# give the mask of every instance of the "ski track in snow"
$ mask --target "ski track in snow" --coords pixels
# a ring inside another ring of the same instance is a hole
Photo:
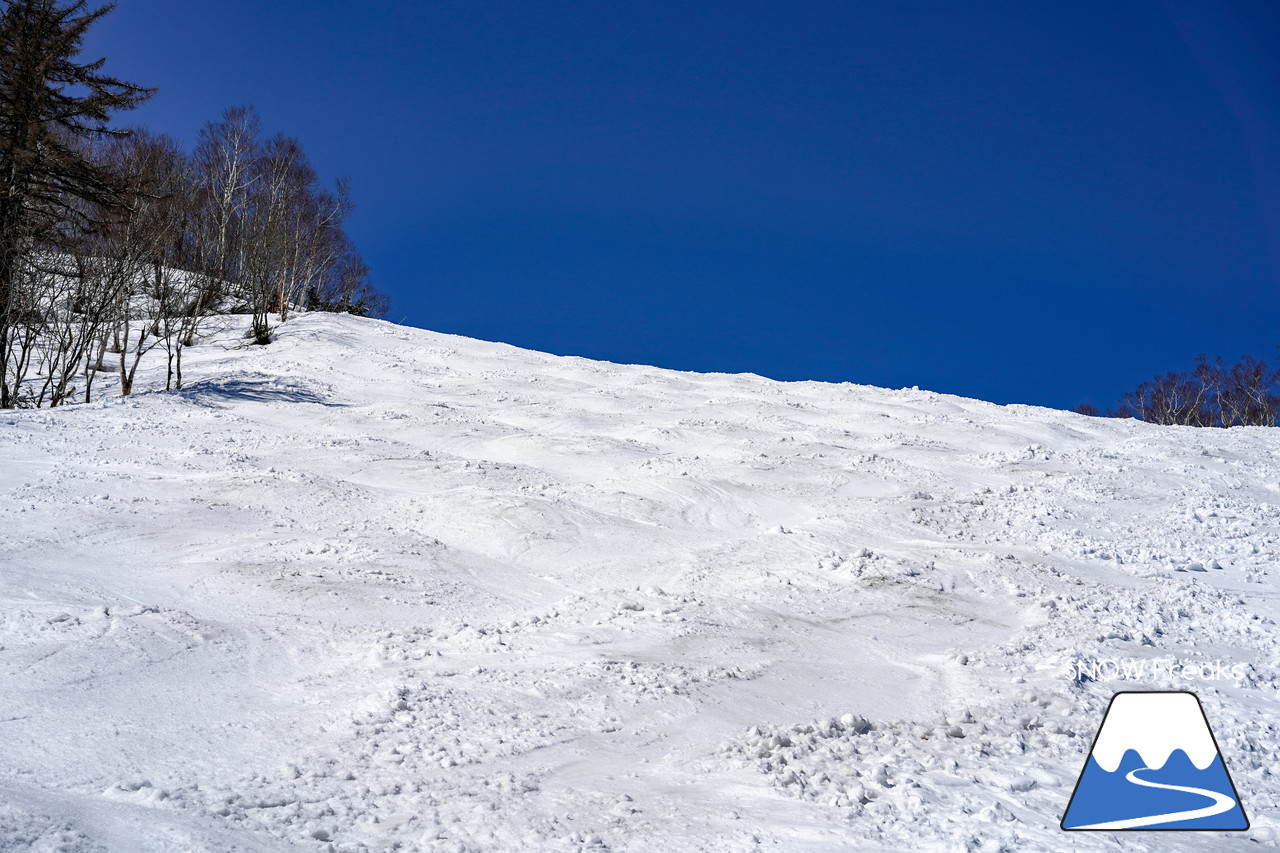
[[[1276,844],[1277,633],[1276,560],[1280,550],[1280,430],[1165,428],[907,390],[685,373],[564,358],[356,318],[307,315],[286,323],[270,348],[239,347],[234,327],[188,351],[188,388],[49,411],[0,412],[0,850],[384,851],[1220,850]],[[1057,826],[1112,693],[1142,688],[1197,690],[1254,827],[1248,833],[1063,834]],[[1245,664],[1240,678],[1078,681],[1069,670],[1074,659]],[[163,364],[154,359],[137,387],[154,389]]]

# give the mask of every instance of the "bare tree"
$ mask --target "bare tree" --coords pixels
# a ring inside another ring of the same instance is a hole
[[[1255,426],[1276,426],[1280,421],[1280,369],[1273,369],[1257,358],[1246,356],[1229,367],[1225,367],[1221,358],[1212,360],[1201,354],[1192,372],[1184,373],[1171,372],[1138,385],[1123,397],[1121,411],[1110,413],[1114,416],[1133,416],[1152,423],[1209,427]]]
[[[139,185],[146,189],[133,213],[138,222],[137,232],[149,268],[143,290],[154,313],[152,331],[162,342],[167,356],[166,389],[181,387],[181,361],[184,348],[196,337],[200,321],[212,305],[200,290],[206,281],[181,270],[184,249],[188,243],[187,229],[192,220],[193,213],[190,193],[193,177],[190,161],[172,138],[141,131],[130,140],[132,171]]]
[[[279,135],[268,142],[261,157],[255,163],[257,175],[249,214],[245,219],[243,281],[253,312],[251,335],[257,344],[270,343],[272,333],[270,315],[274,309],[283,313],[291,278],[297,269],[290,264],[299,261],[301,235],[298,229],[310,200],[309,193],[317,178],[296,140]]]
[[[83,400],[92,400],[95,376],[114,369],[123,395],[131,394],[145,355],[161,347],[166,356],[166,389],[183,387],[183,350],[197,341],[202,319],[214,313],[242,310],[252,314],[250,335],[258,344],[271,341],[273,315],[286,322],[293,306],[377,314],[386,300],[371,284],[368,269],[343,230],[352,208],[346,181],[324,190],[297,140],[280,135],[262,143],[259,118],[251,107],[232,108],[204,128],[191,158],[169,137],[106,127],[110,112],[134,106],[151,92],[101,75],[102,61],[79,66],[73,62],[85,30],[112,7],[86,13],[84,1],[2,0],[0,20],[0,406],[61,405],[80,393],[77,377],[83,377]],[[107,352],[118,357],[108,368]]]
[[[227,287],[232,282],[242,281],[244,264],[243,223],[252,205],[252,194],[259,177],[255,165],[261,155],[261,121],[252,106],[226,109],[220,121],[210,123],[202,129],[193,157],[193,197],[199,208],[192,225],[189,247],[186,252],[193,268],[204,275],[204,297],[215,304],[201,306],[202,310],[217,310],[216,303],[227,296]]]

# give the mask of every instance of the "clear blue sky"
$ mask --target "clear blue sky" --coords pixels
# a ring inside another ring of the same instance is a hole
[[[1280,340],[1280,7],[1270,0],[763,2],[403,2],[122,0],[91,36],[90,52],[108,57],[108,70],[160,93],[127,119],[193,143],[199,127],[230,105],[256,104],[268,129],[298,136],[324,175],[350,175],[358,210],[350,230],[394,302],[392,320],[559,353],[680,368],[925,388],[1004,402],[1108,405],[1121,391],[1161,370],[1186,367],[1198,352],[1272,357]]]

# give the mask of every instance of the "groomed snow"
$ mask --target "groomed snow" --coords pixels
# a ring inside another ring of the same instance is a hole
[[[1280,550],[1280,430],[1167,428],[904,390],[686,373],[557,357],[353,317],[306,315],[285,324],[271,347],[242,347],[234,327],[187,351],[188,388],[53,410],[0,412],[0,850],[56,851],[456,850],[779,851],[856,850],[1251,850],[1278,844],[1276,561]],[[1057,826],[1111,695],[1120,690],[1190,688],[1198,692],[1253,826],[1249,833],[1063,834]],[[158,357],[137,387],[162,386]]]

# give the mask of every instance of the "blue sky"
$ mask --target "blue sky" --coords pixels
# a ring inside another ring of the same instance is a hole
[[[108,71],[160,92],[126,120],[194,142],[198,128],[231,105],[256,104],[268,129],[297,136],[324,175],[350,175],[358,208],[350,230],[394,302],[392,320],[566,354],[687,369],[925,388],[1004,402],[1109,405],[1125,388],[1162,370],[1187,367],[1198,352],[1273,357],[1280,339],[1280,9],[1266,0],[1129,0],[1125,2],[642,2],[180,2],[122,0],[92,35],[88,51],[108,58]]]

